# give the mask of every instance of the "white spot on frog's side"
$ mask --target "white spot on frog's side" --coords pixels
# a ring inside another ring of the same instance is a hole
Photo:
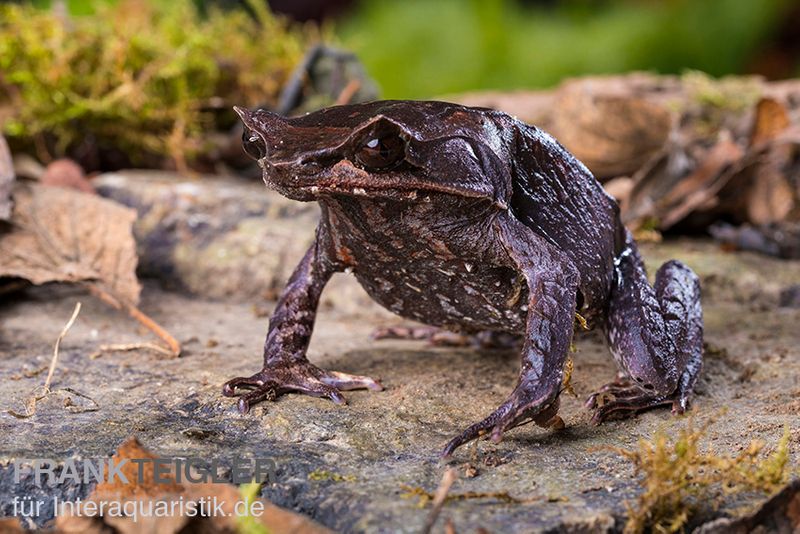
[[[473,268],[473,265],[469,263],[465,262],[464,265],[465,268],[468,273],[471,273]]]
[[[407,282],[404,284],[413,290],[419,293],[422,293],[422,290],[418,287],[415,286]]]
[[[363,188],[354,188],[352,192],[356,195],[362,195],[362,196],[366,195],[366,190]]]

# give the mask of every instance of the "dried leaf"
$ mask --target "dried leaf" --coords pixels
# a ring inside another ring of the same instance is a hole
[[[673,120],[672,114],[664,105],[639,95],[632,89],[611,80],[600,81],[590,79],[566,85],[560,89],[553,113],[552,129],[555,136],[599,177],[610,177],[633,173],[638,169],[665,145],[669,136]]]
[[[154,532],[170,534],[181,532],[238,532],[234,505],[244,499],[235,486],[224,483],[192,483],[183,479],[178,483],[174,474],[166,475],[159,473],[159,479],[167,478],[168,482],[156,481],[153,462],[142,463],[142,478],[138,477],[139,463],[133,460],[159,458],[140,444],[136,438],[131,438],[121,445],[114,457],[116,465],[122,460],[130,460],[119,469],[128,480],[127,484],[119,482],[118,478],[112,483],[99,483],[85,501],[100,502],[163,501],[170,503],[181,500],[185,503],[217,501],[224,514],[207,517],[180,515],[179,511],[186,508],[175,507],[176,512],[165,517],[139,516],[135,522],[132,517],[91,517],[87,515],[58,515],[56,525],[61,533],[82,533],[88,530],[99,532],[112,530],[124,534],[141,534]],[[260,500],[263,505],[263,512],[260,516],[254,515],[250,517],[270,534],[331,534],[328,529],[301,515],[280,508],[263,499],[249,499]]]
[[[791,123],[788,110],[785,105],[773,98],[766,97],[760,100],[756,106],[755,117],[753,128],[750,141],[750,147],[756,147],[774,139],[782,132],[789,127]]]
[[[777,148],[772,150],[765,159],[755,170],[750,188],[744,193],[747,204],[747,220],[757,225],[783,221],[795,206],[794,191],[782,169],[788,163],[785,151]]]
[[[63,158],[54,161],[48,164],[39,181],[44,185],[56,187],[68,188],[87,193],[95,193],[94,187],[86,177],[83,168],[74,161],[67,158]]]
[[[14,226],[10,232],[0,235],[0,276],[23,278],[37,285],[52,282],[80,282],[91,281],[116,297],[134,305],[138,302],[141,288],[135,273],[137,259],[131,227],[136,217],[135,211],[96,196],[59,188],[20,184],[14,190],[15,206],[11,221]]]
[[[659,228],[664,229],[669,228],[695,210],[705,205],[714,199],[720,190],[732,176],[734,167],[744,156],[744,152],[741,147],[725,135],[710,149],[702,162],[697,166],[693,172],[680,182],[662,199],[656,202],[656,216],[660,222]]]
[[[754,512],[743,517],[735,518],[723,518],[712,521],[701,526],[695,532],[699,534],[745,534],[755,532],[776,532],[795,533],[800,532],[800,478],[790,483],[766,502]]]
[[[8,221],[11,217],[13,203],[11,199],[11,193],[15,178],[13,162],[7,143],[4,137],[0,134],[0,221]]]

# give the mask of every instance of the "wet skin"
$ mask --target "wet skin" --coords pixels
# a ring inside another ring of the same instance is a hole
[[[235,378],[224,385],[224,395],[239,395],[239,410],[292,391],[344,402],[341,391],[364,388],[382,390],[380,383],[368,377],[323,370],[307,361],[306,355],[321,292],[334,272],[350,271],[377,303],[401,316],[457,332],[474,333],[487,331],[520,335],[522,346],[520,377],[507,400],[490,415],[453,438],[442,451],[447,456],[462,444],[488,433],[497,442],[506,430],[531,420],[544,427],[554,421],[576,314],[602,329],[620,370],[619,378],[587,399],[595,423],[667,404],[677,413],[686,409],[702,363],[702,316],[698,278],[687,266],[673,260],[661,266],[651,287],[635,243],[620,221],[618,206],[584,166],[549,135],[500,112],[439,102],[385,101],[329,108],[290,120],[265,111],[237,110],[245,125],[244,148],[261,165],[266,185],[293,200],[318,202],[322,210],[315,240],[295,270],[276,305],[265,343],[263,369],[250,377]],[[606,393],[614,400],[599,403]]]

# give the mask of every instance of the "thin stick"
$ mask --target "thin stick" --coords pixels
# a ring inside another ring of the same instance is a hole
[[[57,362],[59,353],[60,343],[74,323],[81,309],[81,302],[77,302],[71,317],[62,330],[55,343],[53,354],[48,372],[44,385],[44,392],[46,396],[50,391],[50,386],[51,382]]]
[[[446,501],[449,492],[453,484],[458,477],[457,472],[455,468],[448,468],[445,472],[437,489],[433,499],[433,506],[424,526],[421,534],[429,534],[435,524]]]
[[[361,82],[357,79],[353,79],[343,88],[336,100],[335,105],[341,105],[348,104],[359,90],[361,86]]]
[[[116,297],[98,285],[91,283],[86,283],[85,285],[91,293],[114,308],[125,311],[131,316],[166,343],[172,356],[177,357],[181,354],[181,348],[180,343],[162,327],[136,307]]]
[[[125,352],[144,349],[153,351],[166,356],[175,356],[170,350],[153,343],[143,342],[144,343],[115,344],[101,345],[98,350],[90,355],[90,359],[96,359],[106,352]]]

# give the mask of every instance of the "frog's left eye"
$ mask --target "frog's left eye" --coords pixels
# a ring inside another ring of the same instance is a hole
[[[252,131],[247,129],[246,128],[242,135],[243,147],[245,152],[252,158],[257,160],[265,157],[267,153],[265,144],[262,138]]]
[[[385,170],[393,167],[399,163],[404,159],[405,151],[405,142],[397,133],[389,133],[385,135],[372,135],[367,137],[365,141],[357,151],[355,155],[357,162],[367,169],[378,170]]]

